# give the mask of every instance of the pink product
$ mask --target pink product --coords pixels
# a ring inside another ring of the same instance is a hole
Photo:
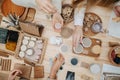
[[[36,50],[35,51],[35,55],[39,55],[38,56],[42,53],[42,50],[38,49]]]
[[[37,39],[36,44],[40,44],[44,41],[41,40],[38,40]]]
[[[36,44],[37,49],[42,49],[43,47],[43,43],[39,44]]]
[[[40,44],[39,48],[37,44],[34,48],[34,50],[36,55],[40,55],[42,53],[42,49],[41,44]]]
[[[25,54],[25,58],[26,58],[32,61],[38,62],[40,57],[39,55],[34,54],[32,56],[26,55]]]

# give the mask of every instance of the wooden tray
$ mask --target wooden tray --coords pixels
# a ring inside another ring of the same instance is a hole
[[[25,59],[26,60],[25,63],[26,61],[29,62],[27,61],[31,62],[33,63],[31,64],[36,63],[34,64],[39,63],[41,64],[44,58],[45,53],[47,44],[47,38],[39,37],[31,35],[26,33],[22,33],[21,37],[20,35],[19,43],[17,47],[17,52],[15,56],[17,57],[15,58],[21,59]],[[33,61],[27,58],[20,58],[19,56],[20,48],[22,44],[22,39],[23,41],[24,36],[33,37],[39,39],[43,41],[43,45],[42,52],[41,54],[38,62]]]
[[[84,48],[84,51],[82,53],[79,53],[79,54],[78,53],[74,53],[80,55],[90,56],[90,57],[99,57],[100,56],[100,53],[99,54],[96,54],[91,51],[94,45],[95,46],[95,45],[99,45],[100,47],[100,48],[102,43],[101,40],[98,39],[90,38],[92,41],[91,47],[88,48],[85,48],[83,47]],[[86,53],[86,52],[88,52]],[[88,54],[87,54],[88,53]]]
[[[94,33],[91,29],[91,26],[95,23],[93,22],[97,22],[102,23],[102,21],[100,17],[96,14],[91,12],[87,12],[86,14],[85,12],[85,16],[83,24],[84,24],[83,27],[83,34],[86,36],[93,36],[97,34],[98,33]]]

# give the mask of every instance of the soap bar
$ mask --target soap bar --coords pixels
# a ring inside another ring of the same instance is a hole
[[[6,44],[6,49],[13,51],[15,51],[17,43],[16,42],[12,42],[8,41]]]
[[[31,38],[27,36],[24,36],[24,40],[25,39],[29,40]]]
[[[31,37],[31,40],[36,41],[37,39],[38,38]]]
[[[8,41],[15,42],[17,42],[19,35],[17,31],[15,31],[9,30],[8,33]]]
[[[30,49],[31,48],[35,46],[35,42],[34,41],[30,41],[29,44]]]
[[[34,78],[43,78],[44,76],[44,66],[35,66],[34,69]]]
[[[21,51],[19,54],[20,59],[21,58],[24,58],[25,54],[25,53]]]
[[[24,51],[28,48],[24,45],[21,46],[21,51]]]
[[[33,53],[33,49],[27,49],[26,54],[30,56],[33,55],[34,51]]]
[[[6,43],[8,30],[6,29],[0,28],[0,43]]]
[[[21,42],[25,45],[29,44],[28,43],[28,40],[27,39],[23,39],[23,42]]]

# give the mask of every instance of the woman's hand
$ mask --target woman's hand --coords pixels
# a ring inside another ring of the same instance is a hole
[[[62,54],[59,54],[58,57],[55,58],[51,69],[50,76],[49,74],[50,79],[56,79],[57,75],[56,77],[58,71],[63,64],[65,60]]]
[[[73,47],[75,47],[79,44],[77,43],[82,43],[83,34],[82,27],[80,26],[75,26],[75,29],[73,35]]]
[[[36,0],[36,4],[37,4],[39,9],[44,11],[44,12],[53,14],[54,13],[58,11],[56,9],[51,2],[51,0]]]
[[[61,27],[63,27],[63,19],[62,16],[60,15],[60,13],[57,12],[53,14],[53,27],[54,27],[54,29],[56,32],[61,32]],[[57,24],[59,24],[57,25]],[[62,26],[60,27],[60,26]]]
[[[11,71],[9,75],[8,80],[14,80],[17,75],[21,74],[23,73],[19,70],[15,69],[16,70]]]
[[[120,4],[119,6],[115,6],[114,11],[117,17],[120,17]]]

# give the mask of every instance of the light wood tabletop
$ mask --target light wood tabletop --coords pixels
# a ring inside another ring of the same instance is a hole
[[[44,58],[43,63],[40,65],[44,65],[45,78],[38,79],[34,79],[34,72],[32,68],[31,79],[32,80],[47,80],[45,79],[49,76],[51,64],[50,66],[50,60],[54,58],[57,54],[62,53],[65,59],[65,64],[63,65],[63,69],[58,71],[58,80],[64,80],[66,79],[67,71],[75,72],[75,80],[100,80],[102,68],[102,66],[104,63],[111,64],[109,61],[108,57],[108,53],[110,49],[109,44],[109,42],[119,42],[120,39],[109,36],[106,32],[100,33],[94,36],[91,37],[93,38],[100,39],[102,41],[101,48],[101,52],[99,57],[91,57],[83,55],[78,55],[74,53],[73,54],[72,43],[72,35],[70,38],[64,39],[63,37],[63,44],[67,45],[68,47],[68,51],[66,52],[61,52],[60,46],[58,46],[50,44],[49,39],[53,36],[61,36],[60,33],[55,32],[52,26],[52,22],[46,18],[46,14],[44,12],[36,11],[36,13],[35,18],[33,22],[35,22],[41,24],[45,26],[45,28],[43,32],[42,36],[48,38],[48,42]],[[109,9],[97,6],[93,6],[86,11],[89,12],[93,12],[100,16],[101,17],[103,24],[103,29],[107,31],[109,21],[111,12],[111,10]],[[101,71],[99,73],[95,74],[91,73],[90,69],[83,66],[82,67],[82,63],[86,63],[90,65],[95,63],[100,65],[100,67]],[[10,56],[10,57],[6,59],[12,59],[11,71],[13,68],[15,63],[24,63],[24,61],[23,60],[19,60],[14,57],[15,56]],[[71,64],[71,60],[72,58],[76,58],[78,59],[78,63],[77,65],[73,65]],[[68,27],[70,26],[70,28],[74,29],[74,26],[72,21],[70,24],[64,25]],[[90,77],[90,79],[83,79],[83,76],[88,77]],[[0,44],[0,49],[1,49],[5,48],[1,46],[4,46]],[[4,73],[8,73],[9,72],[1,71]],[[0,58],[4,58],[5,57],[1,57],[0,55]]]

